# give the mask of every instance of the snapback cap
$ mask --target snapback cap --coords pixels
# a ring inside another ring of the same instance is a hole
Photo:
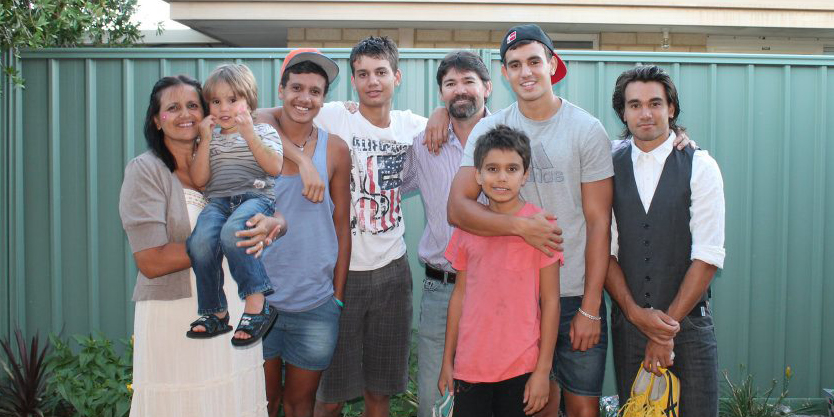
[[[321,67],[327,75],[328,81],[328,85],[332,83],[338,75],[339,71],[338,65],[331,59],[324,55],[317,48],[300,48],[292,50],[288,53],[283,62],[280,73],[282,78],[284,71],[286,68],[299,63],[307,61],[311,62]]]
[[[502,39],[500,50],[501,63],[505,62],[505,54],[513,45],[522,40],[531,40],[539,42],[551,51],[557,60],[557,65],[556,72],[551,77],[551,85],[556,84],[567,75],[567,67],[555,51],[551,40],[539,26],[535,24],[525,24],[510,28]]]

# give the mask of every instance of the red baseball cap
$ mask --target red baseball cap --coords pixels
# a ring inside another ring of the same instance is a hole
[[[328,80],[328,84],[332,83],[338,75],[339,71],[338,65],[331,59],[322,54],[317,48],[299,48],[293,50],[288,53],[283,62],[279,76],[279,79],[283,74],[285,69],[290,66],[307,61],[311,62],[322,68],[327,75]]]

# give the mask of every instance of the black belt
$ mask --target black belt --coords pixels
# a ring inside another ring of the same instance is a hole
[[[440,270],[427,265],[426,265],[425,269],[425,273],[427,278],[444,282],[449,283],[455,283],[456,273],[453,273]]]

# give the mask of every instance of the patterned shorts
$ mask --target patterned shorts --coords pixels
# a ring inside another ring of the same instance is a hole
[[[340,317],[338,341],[330,367],[323,373],[317,394],[317,399],[326,403],[338,403],[362,396],[364,390],[383,395],[392,395],[402,392],[407,388],[408,374],[408,361],[412,316],[412,279],[407,257],[403,256],[378,269],[369,271],[349,271],[345,285],[344,306]]]

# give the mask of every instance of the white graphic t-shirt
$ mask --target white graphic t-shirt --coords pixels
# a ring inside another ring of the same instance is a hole
[[[377,269],[404,255],[406,250],[403,238],[404,229],[400,187],[403,182],[403,165],[408,150],[414,137],[425,128],[427,119],[408,111],[390,111],[391,119],[389,127],[381,128],[374,126],[358,112],[350,114],[341,102],[325,103],[315,120],[316,125],[330,133],[338,135],[348,144],[352,161],[351,182],[351,200],[350,220],[352,239],[350,270],[361,271]]]

